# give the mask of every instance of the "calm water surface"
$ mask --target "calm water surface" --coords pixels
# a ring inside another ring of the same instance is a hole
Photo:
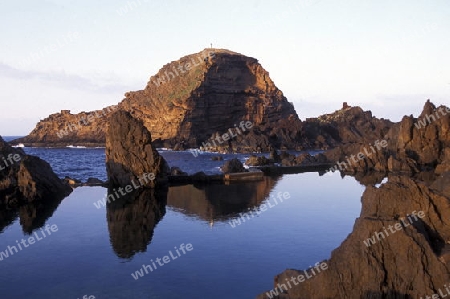
[[[101,187],[80,187],[61,202],[53,202],[46,207],[35,205],[23,207],[18,211],[2,211],[0,225],[0,252],[33,233],[39,233],[43,224],[57,225],[59,231],[0,261],[0,298],[82,298],[84,294],[100,298],[253,298],[260,292],[272,288],[274,276],[287,268],[303,269],[329,257],[332,250],[340,245],[350,232],[361,208],[360,199],[364,187],[350,177],[342,178],[338,175],[320,176],[316,173],[306,173],[273,178],[266,177],[263,181],[244,184],[172,187],[166,192],[155,194],[151,191],[118,200],[106,207],[96,208],[93,204],[106,196],[107,190]],[[56,154],[49,149],[24,149],[28,151],[38,151],[56,169],[71,163],[80,169],[66,175],[84,177],[88,175],[104,178],[104,154],[102,149],[71,149],[72,155]],[[194,250],[136,280],[130,275],[157,258],[161,258],[182,243],[191,243]],[[228,223],[250,209],[272,201],[269,196],[276,196],[280,192],[288,192],[292,197],[234,228]],[[91,155],[92,160],[80,162],[86,154]],[[190,158],[178,155],[177,160]],[[170,165],[179,165],[168,158]],[[57,174],[63,175],[61,168]],[[187,163],[200,163],[196,160]]]

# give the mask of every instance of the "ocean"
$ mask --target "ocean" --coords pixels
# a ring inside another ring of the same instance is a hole
[[[78,187],[64,200],[46,205],[36,204],[22,207],[17,211],[2,211],[0,225],[0,295],[4,299],[29,298],[158,298],[170,299],[183,298],[254,298],[257,294],[273,288],[274,276],[288,268],[303,269],[329,258],[332,250],[339,246],[351,231],[355,220],[360,215],[361,205],[360,200],[364,187],[352,177],[342,177],[338,174],[321,176],[317,173],[304,173],[265,178],[261,181],[245,183],[173,186],[165,194],[154,194],[150,190],[135,198],[128,198],[97,208],[96,203],[105,198],[107,191],[104,187]],[[45,159],[60,177],[68,176],[85,181],[89,176],[106,180],[104,148],[24,148],[25,152]],[[170,166],[177,166],[191,174],[196,172],[217,173],[224,161],[212,161],[210,157],[219,155],[207,153],[194,157],[189,151],[179,152],[160,150]],[[243,162],[248,155],[221,155],[225,160],[237,157]],[[34,244],[19,246],[20,241],[34,239]],[[160,204],[155,204],[154,198],[162,199]]]

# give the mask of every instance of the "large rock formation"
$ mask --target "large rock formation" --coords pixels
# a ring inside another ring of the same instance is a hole
[[[143,90],[128,92],[118,108],[128,112],[141,121],[152,134],[156,146],[171,148],[177,150],[189,148],[202,148],[224,152],[244,152],[269,151],[273,148],[280,149],[328,149],[344,143],[353,142],[360,142],[383,136],[393,124],[387,120],[374,118],[370,111],[364,111],[358,107],[350,107],[345,102],[343,108],[335,112],[301,122],[298,117],[292,103],[288,101],[270,78],[268,73],[255,59],[225,49],[206,49],[201,52],[185,56],[162,67],[157,74],[151,77]],[[55,114],[39,122],[34,130],[26,137],[13,141],[13,144],[21,143],[32,146],[58,146],[75,145],[100,146],[104,144],[109,112],[116,107],[108,107],[103,110],[73,115],[66,111]]]
[[[156,187],[158,181],[162,182],[167,180],[167,176],[170,172],[167,162],[159,154],[152,145],[152,138],[150,133],[143,125],[141,121],[134,118],[127,112],[123,111],[118,111],[111,116],[111,118],[106,140],[106,167],[110,185],[115,186],[126,186],[130,185],[137,189],[142,186],[152,188]]]
[[[383,137],[389,130],[393,124],[392,122],[383,118],[379,119],[373,116],[371,111],[365,111],[359,106],[352,107],[344,103],[343,108],[332,113],[322,115],[316,118],[308,118],[302,122],[300,137],[304,148],[325,149],[330,149],[342,144],[355,143],[367,143]]]
[[[390,174],[388,181],[379,188],[369,185],[363,195],[361,216],[356,220],[353,231],[345,241],[332,254],[330,260],[326,261],[328,269],[317,275],[311,275],[313,270],[307,270],[311,278],[294,284],[292,277],[298,278],[306,273],[295,270],[288,270],[277,276],[272,293],[261,294],[258,298],[298,299],[303,298],[430,298],[436,294],[448,294],[445,288],[450,279],[450,208],[450,189],[448,185],[450,181],[450,156],[447,150],[450,142],[450,110],[443,106],[437,108],[428,100],[419,118],[406,117],[399,123],[394,125],[386,135],[383,149],[361,159],[356,164],[348,163],[354,171],[379,170],[389,172],[405,172],[413,176],[409,177]],[[364,153],[364,147],[360,142],[341,146],[325,154],[336,156],[344,161],[352,154]],[[414,213],[420,217],[410,216]],[[285,287],[288,281],[291,285]]]
[[[64,147],[69,145],[86,146],[94,147],[99,146],[104,146],[105,142],[105,134],[108,124],[108,116],[117,109],[117,106],[109,106],[101,110],[97,110],[89,112],[83,112],[76,114],[71,114],[69,110],[63,110],[59,113],[52,114],[48,117],[38,122],[34,130],[28,136],[11,141],[11,144],[15,145],[21,143],[27,146],[39,147],[41,146]]]
[[[294,148],[298,145],[297,138],[300,122],[293,106],[283,95],[257,60],[231,51],[218,49],[206,49],[201,52],[183,57],[164,66],[156,75],[151,77],[144,90],[126,93],[126,97],[120,104],[120,109],[128,111],[136,118],[141,119],[160,145],[178,149],[203,146],[211,149],[237,151],[269,150],[270,146]],[[228,137],[222,136],[228,133]]]
[[[450,239],[450,194],[438,188],[429,187],[422,182],[415,181],[407,177],[393,176],[379,188],[369,186],[363,195],[361,215],[356,221],[352,232],[338,249],[333,251],[330,260],[325,262],[329,268],[314,276],[301,282],[297,281],[295,286],[291,278],[304,275],[303,271],[287,270],[276,277],[274,285],[280,295],[272,297],[278,299],[369,298],[424,298],[438,293],[440,288],[446,295],[445,286],[450,280],[450,257],[447,253]],[[271,297],[264,293],[257,297],[261,299]],[[369,238],[376,242],[368,242]],[[414,212],[417,216],[410,216]],[[291,288],[286,282],[290,282]],[[284,292],[280,292],[279,286]]]
[[[346,162],[347,172],[366,172],[372,170],[386,172],[401,172],[411,174],[417,173],[421,171],[436,171],[436,174],[440,174],[446,171],[450,170],[450,111],[448,107],[443,106],[437,107],[428,100],[425,104],[422,113],[418,118],[414,118],[412,115],[403,117],[402,121],[393,125],[387,133],[383,136],[367,134],[361,141],[347,144],[343,144],[330,151],[325,154],[330,161],[338,162]],[[358,155],[359,152],[365,154],[364,158],[360,159],[354,158],[353,162],[347,158]],[[379,146],[383,140],[387,140],[387,147],[382,147]],[[345,168],[343,164],[341,168]]]
[[[71,187],[63,183],[53,171],[49,164],[43,160],[37,157],[26,155],[21,149],[11,148],[0,136],[0,204],[17,205],[26,202],[31,202],[37,200],[44,200],[50,198],[67,196],[72,191]]]

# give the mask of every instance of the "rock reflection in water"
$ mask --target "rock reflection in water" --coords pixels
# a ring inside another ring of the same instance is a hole
[[[0,206],[0,233],[2,233],[6,227],[10,225],[20,216],[20,224],[24,233],[30,235],[35,230],[44,226],[46,222],[53,214],[61,203],[63,196],[57,196],[52,198],[46,198],[45,201],[36,201],[19,205],[20,206],[12,206],[12,207],[5,205]]]
[[[155,227],[165,214],[166,210],[167,190],[155,189],[145,189],[128,195],[107,204],[107,218],[110,240],[114,252],[121,258],[132,258],[136,252],[145,252],[152,239]]]
[[[270,177],[265,176],[261,181],[241,183],[225,184],[213,184],[197,186],[191,185],[177,186],[169,188],[167,204],[170,206],[189,216],[197,217],[208,222],[212,225],[216,221],[226,221],[232,218],[241,212],[245,212],[249,208],[259,206],[269,195],[271,191],[276,185],[278,178]]]

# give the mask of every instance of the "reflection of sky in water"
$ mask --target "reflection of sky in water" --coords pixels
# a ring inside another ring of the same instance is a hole
[[[339,246],[352,229],[355,218],[359,216],[361,205],[359,201],[364,188],[352,178],[347,177],[343,179],[338,175],[320,177],[316,172],[296,175],[287,175],[279,179],[272,190],[256,183],[252,191],[243,191],[240,196],[237,188],[222,189],[212,186],[191,189],[192,198],[170,198],[178,194],[169,192],[167,212],[154,230],[154,234],[146,252],[136,254],[128,259],[117,258],[111,246],[105,207],[97,210],[93,203],[104,197],[105,189],[100,187],[86,187],[77,189],[61,203],[47,223],[58,225],[58,232],[1,262],[2,298],[79,298],[86,294],[92,294],[99,298],[253,298],[257,294],[273,286],[273,277],[287,268],[304,268],[329,257],[332,250]],[[150,263],[151,259],[163,256],[182,243],[193,243],[194,250],[136,281],[131,277],[131,273]],[[242,212],[268,200],[268,194],[276,196],[280,192],[290,192],[290,198],[232,229],[228,221]],[[17,219],[0,237],[0,251],[13,244],[24,235]],[[240,201],[247,201],[247,205],[238,205]],[[113,216],[121,218],[120,211]]]

